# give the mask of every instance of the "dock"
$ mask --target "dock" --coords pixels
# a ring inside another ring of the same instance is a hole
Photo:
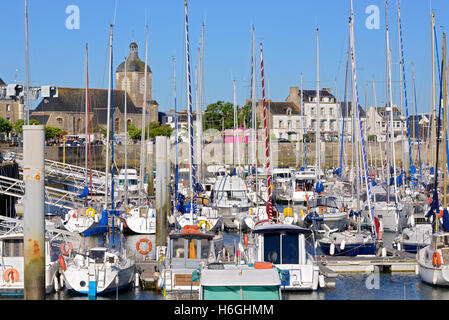
[[[413,272],[418,273],[419,267],[415,255],[389,248],[386,256],[358,256],[354,257],[342,256],[321,256],[317,257],[317,261],[320,267],[320,269],[323,268],[323,274],[336,275],[333,273],[373,272],[377,269],[381,272]]]
[[[138,271],[140,283],[143,289],[154,290],[156,290],[156,284],[158,277],[159,272],[158,265],[158,261],[154,260],[148,260],[146,261],[142,261],[136,262],[136,267]]]

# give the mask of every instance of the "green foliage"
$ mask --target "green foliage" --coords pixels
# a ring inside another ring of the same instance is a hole
[[[0,117],[0,132],[4,133],[8,133],[12,130],[12,126],[8,121],[3,118]]]
[[[51,138],[60,137],[63,130],[57,127],[45,126],[45,138],[47,139]]]
[[[142,130],[135,127],[134,124],[130,124],[129,126],[128,124],[128,133],[131,139],[136,140],[141,139],[141,134]]]
[[[149,128],[149,136],[150,138],[154,138],[157,136],[165,136],[169,137],[171,134],[173,130],[173,128],[168,125],[160,125],[160,123],[158,122],[151,122]]]
[[[21,135],[22,133],[22,128],[24,124],[24,120],[23,119],[19,119],[15,121],[13,125],[14,130],[17,135]],[[41,124],[38,120],[32,119],[31,119],[29,123],[31,125],[39,125]]]

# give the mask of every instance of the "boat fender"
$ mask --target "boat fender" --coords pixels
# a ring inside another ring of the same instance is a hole
[[[124,226],[123,222],[120,221],[119,226],[120,231],[123,233],[123,230]]]
[[[59,255],[59,263],[63,271],[67,270],[66,269],[66,266],[64,258],[62,255]]]
[[[345,247],[345,240],[342,240],[340,244],[340,250],[343,251]]]
[[[60,248],[61,253],[64,255],[70,255],[73,248],[72,242],[68,242],[69,251],[68,249],[68,252],[65,248],[65,244],[66,243],[62,242]]]
[[[397,244],[397,250],[400,251],[401,251],[401,244],[399,241]]]
[[[152,244],[150,240],[146,238],[142,238],[136,242],[136,248],[139,253],[143,255],[146,255],[151,252],[152,248]],[[142,242],[146,242],[148,245],[148,249],[146,250],[142,250],[140,247],[140,246]]]
[[[59,285],[61,289],[64,288],[64,277],[61,273],[59,277]]]
[[[437,251],[436,250],[433,254],[432,261],[433,261],[433,265],[436,266],[440,266],[442,263],[441,256],[439,252]]]
[[[59,282],[57,278],[56,273],[53,277],[53,283],[55,292],[58,292],[60,289]]]
[[[325,282],[324,275],[319,275],[319,284],[321,288],[325,288]]]
[[[3,280],[6,282],[15,282],[19,280],[19,273],[16,269],[12,268],[7,268],[3,275]]]
[[[385,247],[383,247],[381,251],[382,257],[386,257],[387,256],[387,252]]]
[[[97,224],[100,220],[100,219],[99,215],[95,215],[94,218],[94,220]]]
[[[248,235],[246,234],[245,233],[244,238],[245,247],[248,247]]]
[[[330,255],[334,255],[335,251],[335,244],[333,243],[331,243],[330,248]]]

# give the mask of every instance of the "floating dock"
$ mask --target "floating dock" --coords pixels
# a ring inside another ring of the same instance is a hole
[[[321,256],[317,258],[320,268],[323,268],[323,273],[332,273],[326,269],[329,269],[337,273],[366,272],[364,273],[373,272],[377,269],[381,272],[413,272],[418,273],[419,269],[416,259],[416,255],[388,248],[386,256],[358,256],[354,257],[342,256]]]

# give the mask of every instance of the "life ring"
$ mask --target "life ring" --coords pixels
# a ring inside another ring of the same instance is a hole
[[[182,233],[187,234],[199,233],[200,231],[198,227],[194,225],[187,225],[182,229]]]
[[[86,211],[87,218],[88,217],[94,218],[96,213],[95,209],[91,208],[88,208]]]
[[[65,248],[65,244],[63,241],[60,246],[61,253],[64,255],[70,255],[71,252],[73,248],[73,246],[71,242],[68,242],[69,251],[68,249],[68,252]]]
[[[146,238],[142,238],[136,242],[136,248],[139,253],[143,255],[147,255],[152,249],[152,244],[150,240]],[[146,250],[142,250],[140,247],[140,246],[142,242],[146,242],[148,245],[148,249]]]
[[[67,270],[66,269],[66,266],[64,258],[62,255],[59,255],[58,260],[59,258],[59,263],[63,271]]]
[[[441,260],[441,256],[439,252],[437,251],[436,250],[433,254],[433,265],[436,266],[440,266],[442,262]]]
[[[246,247],[248,247],[248,236],[246,233],[244,236],[244,242]]]
[[[6,269],[3,275],[3,278],[5,282],[14,282],[19,280],[19,272],[14,268],[9,268],[7,269]]]
[[[201,220],[198,224],[198,227],[201,228],[202,228],[203,225],[206,224],[206,230],[210,230],[210,225],[209,221],[205,220]]]
[[[254,265],[255,269],[272,269],[273,267],[272,263],[266,262],[255,262]]]

